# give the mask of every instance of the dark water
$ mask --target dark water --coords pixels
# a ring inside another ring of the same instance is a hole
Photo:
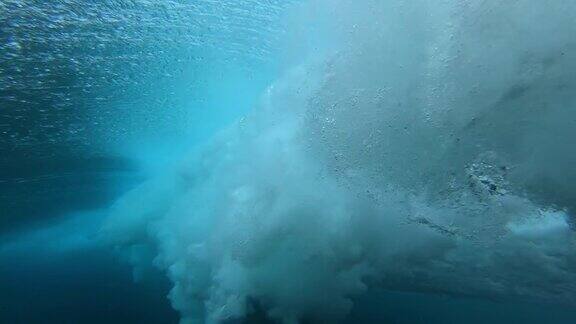
[[[5,297],[1,303],[0,322],[5,323],[178,323],[180,317],[171,307],[165,296],[170,286],[169,282],[159,273],[151,269],[146,280],[134,283],[131,266],[120,262],[106,250],[92,249],[65,253],[40,255],[30,251],[2,252],[3,263],[0,267],[0,285]],[[470,297],[458,297],[441,294],[435,295],[374,290],[359,298],[356,306],[345,322],[350,323],[550,323],[572,323],[576,317],[576,311],[573,307],[527,302],[482,299]],[[242,322],[266,323],[265,315],[261,314],[251,316]]]
[[[171,284],[157,270],[150,268],[145,280],[133,282],[132,266],[121,262],[106,249],[92,247],[74,251],[36,251],[30,246],[0,253],[3,262],[0,266],[0,285],[5,297],[0,304],[0,322],[5,323],[179,323],[178,313],[171,308],[166,296]],[[525,302],[432,294],[386,291],[376,289],[357,299],[356,306],[344,322],[349,323],[465,323],[572,323],[576,317],[576,310],[572,307],[547,303]],[[267,323],[265,314],[252,315],[242,322]]]
[[[2,254],[4,263],[0,271],[2,277],[3,299],[0,318],[1,323],[178,323],[178,316],[165,297],[169,285],[159,273],[153,281],[144,283],[133,283],[131,269],[128,265],[119,264],[117,259],[111,257],[109,251],[78,251],[64,255],[47,255],[49,256]]]
[[[30,1],[0,0],[0,323],[576,323],[576,237],[574,232],[576,137],[576,42],[576,4],[566,0],[543,4],[535,1],[329,0],[103,0]]]

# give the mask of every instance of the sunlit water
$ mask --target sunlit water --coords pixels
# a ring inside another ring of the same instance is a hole
[[[576,77],[576,3],[531,1],[333,0],[103,0],[36,1],[0,0],[0,323],[576,323],[576,237],[574,233],[576,166]]]

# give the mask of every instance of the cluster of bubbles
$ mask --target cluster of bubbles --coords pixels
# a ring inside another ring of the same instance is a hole
[[[573,40],[576,5],[565,0],[552,5],[530,1],[401,1],[317,1],[307,4],[317,26],[309,37],[322,39],[301,56],[301,61],[268,87],[257,108],[186,158],[178,168],[146,183],[117,202],[102,234],[131,260],[137,270],[150,263],[162,269],[174,284],[169,296],[174,308],[181,312],[183,322],[218,322],[247,316],[258,308],[269,317],[289,324],[303,320],[323,322],[343,319],[353,306],[353,299],[372,286],[404,291],[440,292],[461,295],[545,300],[573,304],[576,300],[576,240],[572,227],[576,150],[571,142],[575,128],[576,81],[571,74],[575,67],[576,44]],[[304,17],[295,30],[307,24],[310,17]]]

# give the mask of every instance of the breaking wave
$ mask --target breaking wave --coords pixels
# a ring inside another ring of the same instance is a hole
[[[494,298],[532,299],[571,304],[576,302],[576,238],[572,228],[576,189],[575,102],[576,41],[576,2],[484,1],[319,0],[302,6],[292,18],[295,31],[310,25],[307,42],[290,61],[297,61],[262,94],[258,107],[182,160],[178,167],[149,181],[120,199],[114,206],[101,234],[135,265],[135,274],[150,263],[161,269],[173,284],[168,298],[185,323],[223,321],[243,318],[259,309],[272,319],[291,324],[299,321],[326,322],[342,320],[352,310],[354,298],[377,286],[392,290],[434,292]]]

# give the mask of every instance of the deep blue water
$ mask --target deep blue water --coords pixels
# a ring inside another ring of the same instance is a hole
[[[144,281],[134,282],[131,267],[110,254],[108,250],[95,248],[56,253],[36,253],[29,248],[25,251],[2,252],[1,257],[4,262],[0,268],[0,282],[4,298],[1,304],[0,322],[5,323],[178,323],[179,316],[171,307],[165,296],[170,286],[169,282],[158,272],[151,267]],[[345,321],[347,323],[547,323],[572,323],[576,317],[576,309],[567,306],[533,302],[522,302],[433,294],[386,291],[375,289],[356,300],[357,305]],[[265,315],[253,315],[246,322],[265,322]]]
[[[88,0],[42,1],[0,0],[0,323],[576,323],[576,237],[574,233],[576,137],[576,42],[576,4],[566,1],[543,3],[534,1],[330,0]]]

